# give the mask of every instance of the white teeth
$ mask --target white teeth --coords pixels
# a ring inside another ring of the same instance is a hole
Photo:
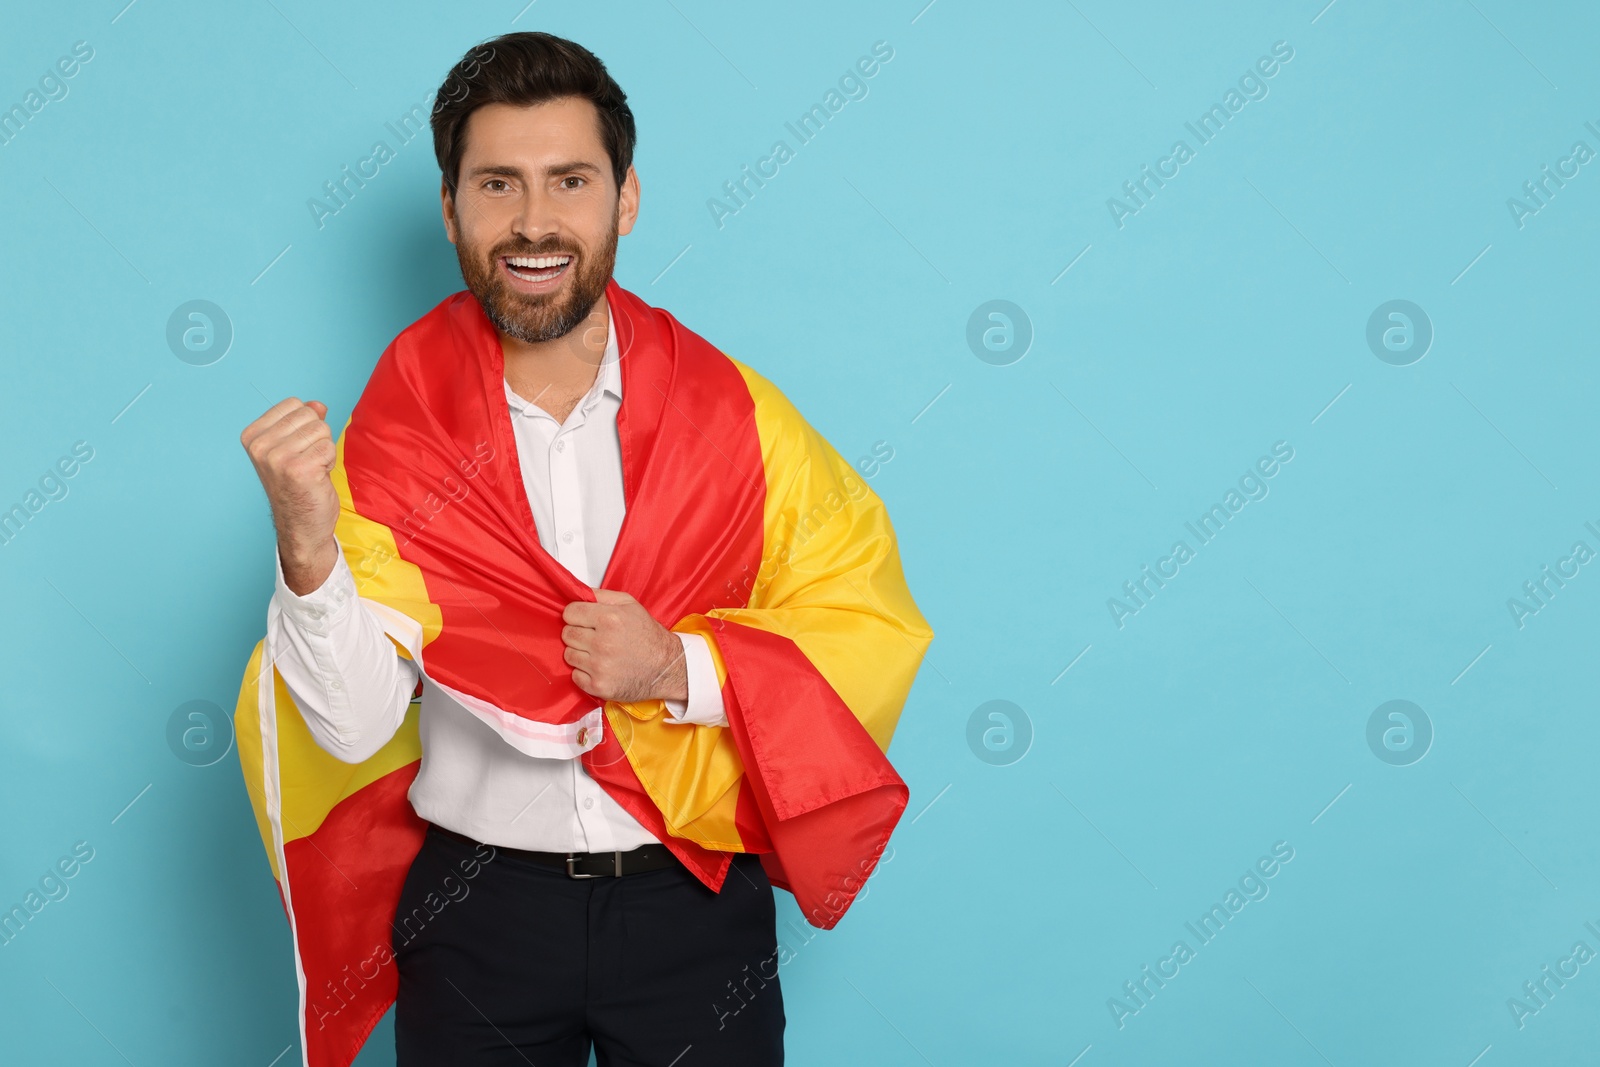
[[[525,268],[541,269],[564,266],[570,262],[571,256],[560,255],[556,256],[530,257],[507,257],[507,261],[510,265]]]

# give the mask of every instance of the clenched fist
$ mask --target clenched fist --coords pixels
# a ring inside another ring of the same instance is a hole
[[[332,431],[326,422],[327,406],[317,401],[304,402],[291,397],[273,406],[244,430],[240,437],[266,493],[274,519],[285,584],[297,595],[304,595],[320,587],[334,568],[339,550],[334,533],[341,505],[329,475],[335,465],[336,450]]]
[[[562,636],[573,682],[584,692],[602,699],[632,703],[654,698],[684,700],[688,697],[686,665],[681,640],[652,617],[646,608],[626,592],[600,588],[595,591],[596,602],[574,601],[564,607]]]

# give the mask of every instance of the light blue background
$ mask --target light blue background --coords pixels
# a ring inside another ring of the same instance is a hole
[[[462,284],[439,220],[432,142],[414,140],[320,230],[305,203],[434,88],[467,46],[510,29],[549,29],[594,49],[630,95],[640,129],[641,222],[620,248],[618,280],[773,379],[848,458],[886,441],[895,455],[871,480],[893,514],[911,587],[937,634],[890,751],[913,796],[890,857],[837,930],[814,937],[782,971],[791,1064],[1552,1064],[1592,1060],[1600,1032],[1600,962],[1589,964],[1519,1030],[1506,1002],[1600,923],[1600,854],[1594,846],[1598,567],[1591,563],[1519,630],[1506,602],[1600,523],[1594,440],[1597,162],[1518,228],[1505,202],[1600,123],[1593,6],[1474,0],[1213,5],[825,3],[780,10],[709,2],[416,4],[97,2],[6,5],[0,42],[0,107],[15,103],[79,39],[96,55],[0,154],[4,204],[0,508],[12,505],[79,439],[96,455],[0,554],[7,631],[0,645],[0,904],[9,909],[80,839],[96,856],[0,953],[6,1062],[159,1065],[295,1063],[295,991],[287,930],[233,756],[193,768],[168,749],[167,718],[190,699],[231,708],[271,590],[271,520],[237,435],[271,400],[320,397],[341,423],[392,336]],[[1106,1002],[1157,959],[1276,841],[1296,850],[1269,887],[1119,1030]],[[1295,458],[1121,630],[1106,605],[1279,440]],[[1135,217],[1116,227],[1105,201],[1156,159],[1277,40],[1295,56]],[[706,204],[881,39],[895,58],[720,230]],[[227,357],[202,368],[178,361],[164,341],[168,315],[191,298],[219,303],[236,329]],[[1397,297],[1425,308],[1436,336],[1420,363],[1391,367],[1366,347],[1367,316]],[[1436,732],[1422,761],[1393,767],[1367,747],[1367,717],[1391,698],[1417,702]],[[1021,361],[995,367],[967,348],[967,317],[991,298],[1021,305],[1035,334]],[[967,747],[968,717],[997,698],[1022,707],[1035,736],[1021,761],[994,767]],[[393,1058],[387,1021],[359,1062]]]

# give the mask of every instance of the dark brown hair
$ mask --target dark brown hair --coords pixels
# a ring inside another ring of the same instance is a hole
[[[602,141],[610,158],[617,187],[621,186],[632,160],[636,137],[635,122],[625,94],[596,55],[571,41],[542,32],[509,33],[475,46],[450,70],[437,93],[431,116],[435,153],[451,197],[455,198],[467,122],[473,110],[495,102],[524,107],[568,96],[588,99],[597,109]]]

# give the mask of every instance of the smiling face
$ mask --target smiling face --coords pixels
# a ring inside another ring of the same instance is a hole
[[[638,211],[639,185],[631,165],[620,190],[615,185],[612,165],[601,138],[595,105],[579,97],[565,97],[530,106],[489,104],[475,110],[468,118],[455,198],[441,185],[442,205],[447,234],[456,247],[464,281],[499,331],[523,343],[536,344],[560,339],[582,322],[601,297],[614,269],[618,237],[630,232]]]

